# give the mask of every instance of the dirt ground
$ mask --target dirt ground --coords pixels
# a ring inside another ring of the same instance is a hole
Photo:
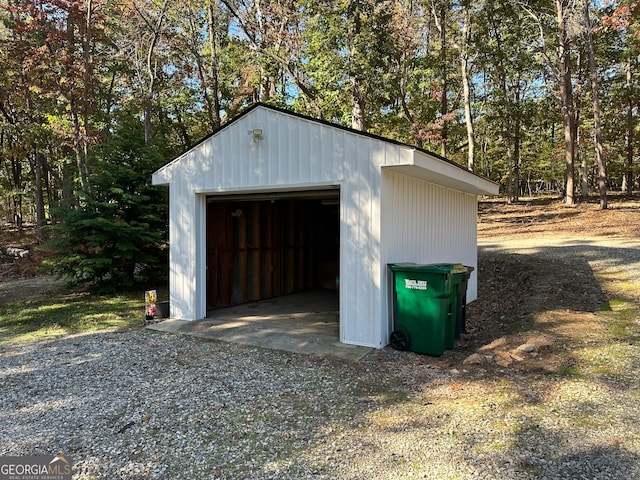
[[[535,198],[508,205],[501,199],[481,201],[479,205],[479,219],[478,232],[479,238],[497,237],[516,238],[524,238],[542,235],[560,235],[564,236],[636,238],[640,238],[640,196],[629,197],[612,195],[608,201],[610,207],[606,210],[599,210],[597,198],[574,205],[566,205],[556,198]]]
[[[479,210],[478,240],[480,245],[478,299],[468,306],[469,333],[452,353],[440,359],[454,368],[474,353],[481,356],[475,360],[487,368],[505,368],[517,372],[556,371],[560,368],[570,367],[573,360],[569,350],[602,340],[606,325],[601,314],[609,308],[610,300],[632,306],[640,297],[640,287],[636,278],[629,281],[631,267],[640,261],[640,198],[615,197],[610,198],[609,209],[603,211],[598,208],[597,200],[570,206],[553,199],[538,199],[508,205],[503,201],[480,202]],[[507,248],[492,248],[494,243]]]
[[[11,225],[6,224],[1,226],[0,231],[0,282],[32,277],[38,274],[37,268],[41,260],[40,255],[34,249],[38,242],[34,234],[34,229],[28,226],[20,231],[15,228]],[[28,250],[29,254],[25,257],[19,258],[6,254],[6,248],[11,248]]]
[[[595,200],[572,206],[563,205],[558,199],[534,199],[510,205],[501,200],[481,201],[479,207],[478,239],[481,246],[479,256],[479,298],[467,307],[467,334],[462,336],[455,349],[438,358],[417,356],[415,361],[431,363],[441,368],[476,369],[508,368],[513,371],[530,371],[555,369],[567,362],[566,345],[584,344],[602,333],[603,323],[597,314],[617,292],[604,290],[602,281],[583,255],[565,255],[562,250],[552,259],[542,254],[525,255],[481,247],[495,239],[532,244],[561,239],[585,239],[606,242],[612,239],[640,241],[640,197],[629,198],[612,196],[608,210],[600,211]],[[0,303],[29,300],[60,286],[60,282],[40,274],[37,267],[40,261],[39,254],[35,253],[26,258],[17,260],[0,255]],[[35,241],[29,230],[21,233],[4,227],[0,235],[0,248],[13,247],[33,249]],[[466,367],[469,357],[475,354],[474,367]],[[387,348],[378,355],[393,355]]]
[[[21,301],[31,301],[44,294],[59,287],[63,283],[51,276],[45,275],[41,267],[42,257],[36,248],[38,242],[34,234],[35,230],[29,226],[20,231],[5,223],[0,229],[0,304]],[[7,248],[26,250],[30,253],[23,257],[16,257],[5,253]]]

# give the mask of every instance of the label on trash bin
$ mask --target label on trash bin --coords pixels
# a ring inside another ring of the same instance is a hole
[[[405,279],[405,288],[411,290],[427,290],[427,280],[410,279],[406,278]]]

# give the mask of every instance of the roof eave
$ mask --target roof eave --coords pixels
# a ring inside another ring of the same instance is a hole
[[[499,184],[462,168],[458,165],[429,154],[421,150],[414,150],[414,154],[412,155],[407,163],[394,165],[385,167],[402,174],[466,193],[476,195],[486,195],[493,196],[499,194]]]

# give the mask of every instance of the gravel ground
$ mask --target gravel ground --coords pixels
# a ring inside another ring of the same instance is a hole
[[[74,460],[77,479],[395,479],[640,479],[640,329],[636,310],[634,328],[624,337],[572,347],[571,354],[581,358],[580,370],[508,370],[492,365],[479,368],[463,365],[460,356],[448,360],[389,350],[377,351],[358,362],[337,361],[143,330],[118,333],[100,333],[4,347],[0,351],[0,455],[65,454]],[[604,261],[605,246],[597,250],[604,269],[639,260],[638,250],[630,246],[626,261]]]
[[[625,238],[598,237],[568,238],[562,235],[558,236],[539,236],[519,239],[511,239],[479,238],[479,246],[481,250],[500,251],[541,256],[550,259],[564,259],[573,257],[585,259],[594,271],[624,272],[631,281],[640,284],[640,240]]]

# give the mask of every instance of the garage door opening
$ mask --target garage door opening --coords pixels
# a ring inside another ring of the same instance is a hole
[[[211,316],[217,309],[251,303],[295,293],[314,291],[333,292],[337,303],[339,275],[340,231],[339,188],[328,190],[241,195],[211,196],[207,198],[207,314]]]

